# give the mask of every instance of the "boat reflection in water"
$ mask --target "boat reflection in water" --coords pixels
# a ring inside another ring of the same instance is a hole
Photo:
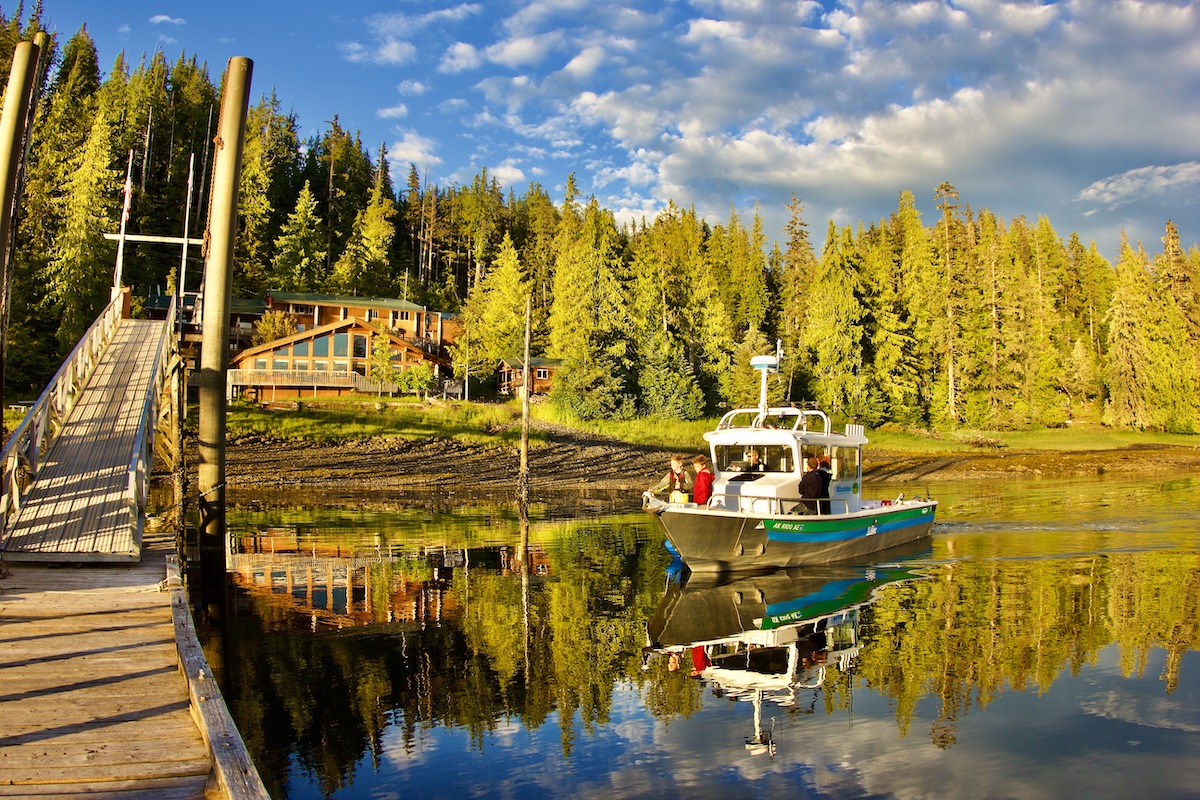
[[[924,579],[914,566],[895,561],[863,566],[831,566],[788,569],[746,577],[744,573],[688,574],[686,570],[668,572],[668,589],[647,625],[648,643],[644,658],[666,657],[669,671],[688,670],[692,676],[710,683],[716,695],[753,704],[753,735],[744,741],[750,753],[775,755],[775,736],[761,725],[764,703],[792,710],[805,705],[811,711],[832,667],[841,675],[849,674],[859,653],[859,612],[874,601],[880,588],[898,582]],[[912,557],[912,548],[899,555]]]

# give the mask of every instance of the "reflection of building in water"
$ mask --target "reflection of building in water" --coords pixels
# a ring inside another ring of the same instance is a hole
[[[310,618],[312,627],[342,627],[395,623],[423,624],[457,617],[459,610],[451,588],[456,570],[482,569],[506,574],[516,569],[516,550],[508,547],[451,550],[442,548],[414,551],[390,557],[379,555],[338,556],[339,548],[329,545],[303,553],[229,553],[228,568],[235,584],[250,595]],[[549,565],[547,554],[537,549],[530,554],[535,574],[547,574]]]

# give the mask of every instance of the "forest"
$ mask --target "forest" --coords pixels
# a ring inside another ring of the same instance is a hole
[[[883,219],[841,227],[829,221],[819,244],[795,195],[780,239],[764,230],[758,207],[747,221],[732,206],[728,219],[711,224],[680,198],[651,219],[621,224],[568,173],[557,205],[541,184],[505,189],[485,168],[467,185],[438,186],[413,165],[393,176],[385,144],[367,144],[333,118],[320,133],[304,139],[285,101],[270,91],[249,108],[240,187],[234,293],[253,298],[271,290],[401,298],[460,316],[464,332],[454,349],[455,373],[477,379],[522,350],[526,299],[532,297],[534,354],[562,360],[551,399],[579,419],[661,416],[696,419],[727,405],[755,404],[759,387],[748,358],[782,348],[783,365],[771,388],[775,400],[814,402],[838,418],[924,430],[1054,428],[1082,418],[1121,428],[1189,432],[1200,426],[1200,249],[1184,249],[1174,223],[1165,220],[1161,248],[1151,252],[1124,237],[1115,266],[1075,234],[1062,238],[1047,217],[1005,219],[963,198],[949,181],[930,189],[939,214],[923,221],[912,190],[899,190],[896,210]],[[18,216],[4,379],[8,396],[36,395],[108,299],[117,245],[104,237],[120,227],[126,172],[132,176],[128,233],[182,236],[190,198],[189,236],[202,237],[221,86],[196,55],[118,55],[105,74],[86,25],[64,42],[52,40],[37,105]],[[179,247],[141,244],[125,251],[123,278],[139,307],[153,290],[176,291]],[[29,13],[0,14],[0,70],[6,82],[15,45],[41,31],[41,3]],[[202,272],[202,253],[193,251],[185,289],[195,292]]]

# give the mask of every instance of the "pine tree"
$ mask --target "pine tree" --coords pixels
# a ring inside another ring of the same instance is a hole
[[[482,374],[495,368],[501,359],[519,359],[523,356],[526,300],[531,290],[510,237],[505,235],[497,252],[495,263],[486,273],[481,283],[472,289],[467,298],[461,317],[465,338],[458,344],[451,346],[454,361],[460,374],[465,374],[469,363],[470,374]]]
[[[284,225],[280,235],[275,244],[275,251],[270,278],[271,288],[282,291],[303,292],[315,292],[325,285],[326,253],[324,249],[326,238],[322,222],[317,214],[316,202],[306,182],[297,200],[295,210]]]
[[[554,300],[550,320],[550,354],[564,361],[557,374],[552,396],[557,403],[582,419],[593,419],[629,415],[635,412],[633,398],[629,393],[629,379],[632,366],[631,347],[625,328],[628,317],[623,279],[619,235],[610,213],[602,210],[593,197],[580,220],[573,209],[574,197],[569,193],[563,209],[554,282]]]
[[[113,274],[115,247],[102,237],[115,228],[120,174],[109,168],[112,158],[110,146],[111,128],[105,114],[97,113],[83,151],[73,159],[73,170],[59,202],[63,226],[52,248],[50,297],[59,314],[58,338],[61,352],[68,353],[107,302]]]
[[[814,354],[815,398],[824,410],[835,415],[856,412],[860,391],[863,335],[859,266],[852,233],[848,227],[840,231],[830,222],[827,238],[812,288],[814,301],[809,304],[804,331],[804,345]]]
[[[396,213],[394,205],[388,194],[384,173],[379,172],[366,210],[359,212],[345,249],[336,264],[330,279],[330,289],[336,293],[355,295],[386,296],[391,293],[389,254],[395,230],[392,220]]]
[[[1152,426],[1155,415],[1150,376],[1152,369],[1152,345],[1146,326],[1150,316],[1148,305],[1150,278],[1144,264],[1123,233],[1121,247],[1121,257],[1116,266],[1116,286],[1106,321],[1109,329],[1106,377],[1108,400],[1105,416],[1108,423],[1116,426],[1143,429]]]

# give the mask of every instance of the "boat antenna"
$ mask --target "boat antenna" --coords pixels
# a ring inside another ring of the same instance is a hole
[[[778,339],[776,355],[767,355],[753,356],[750,361],[751,368],[759,371],[761,375],[759,409],[760,415],[765,414],[768,408],[768,374],[777,372],[782,350]]]

